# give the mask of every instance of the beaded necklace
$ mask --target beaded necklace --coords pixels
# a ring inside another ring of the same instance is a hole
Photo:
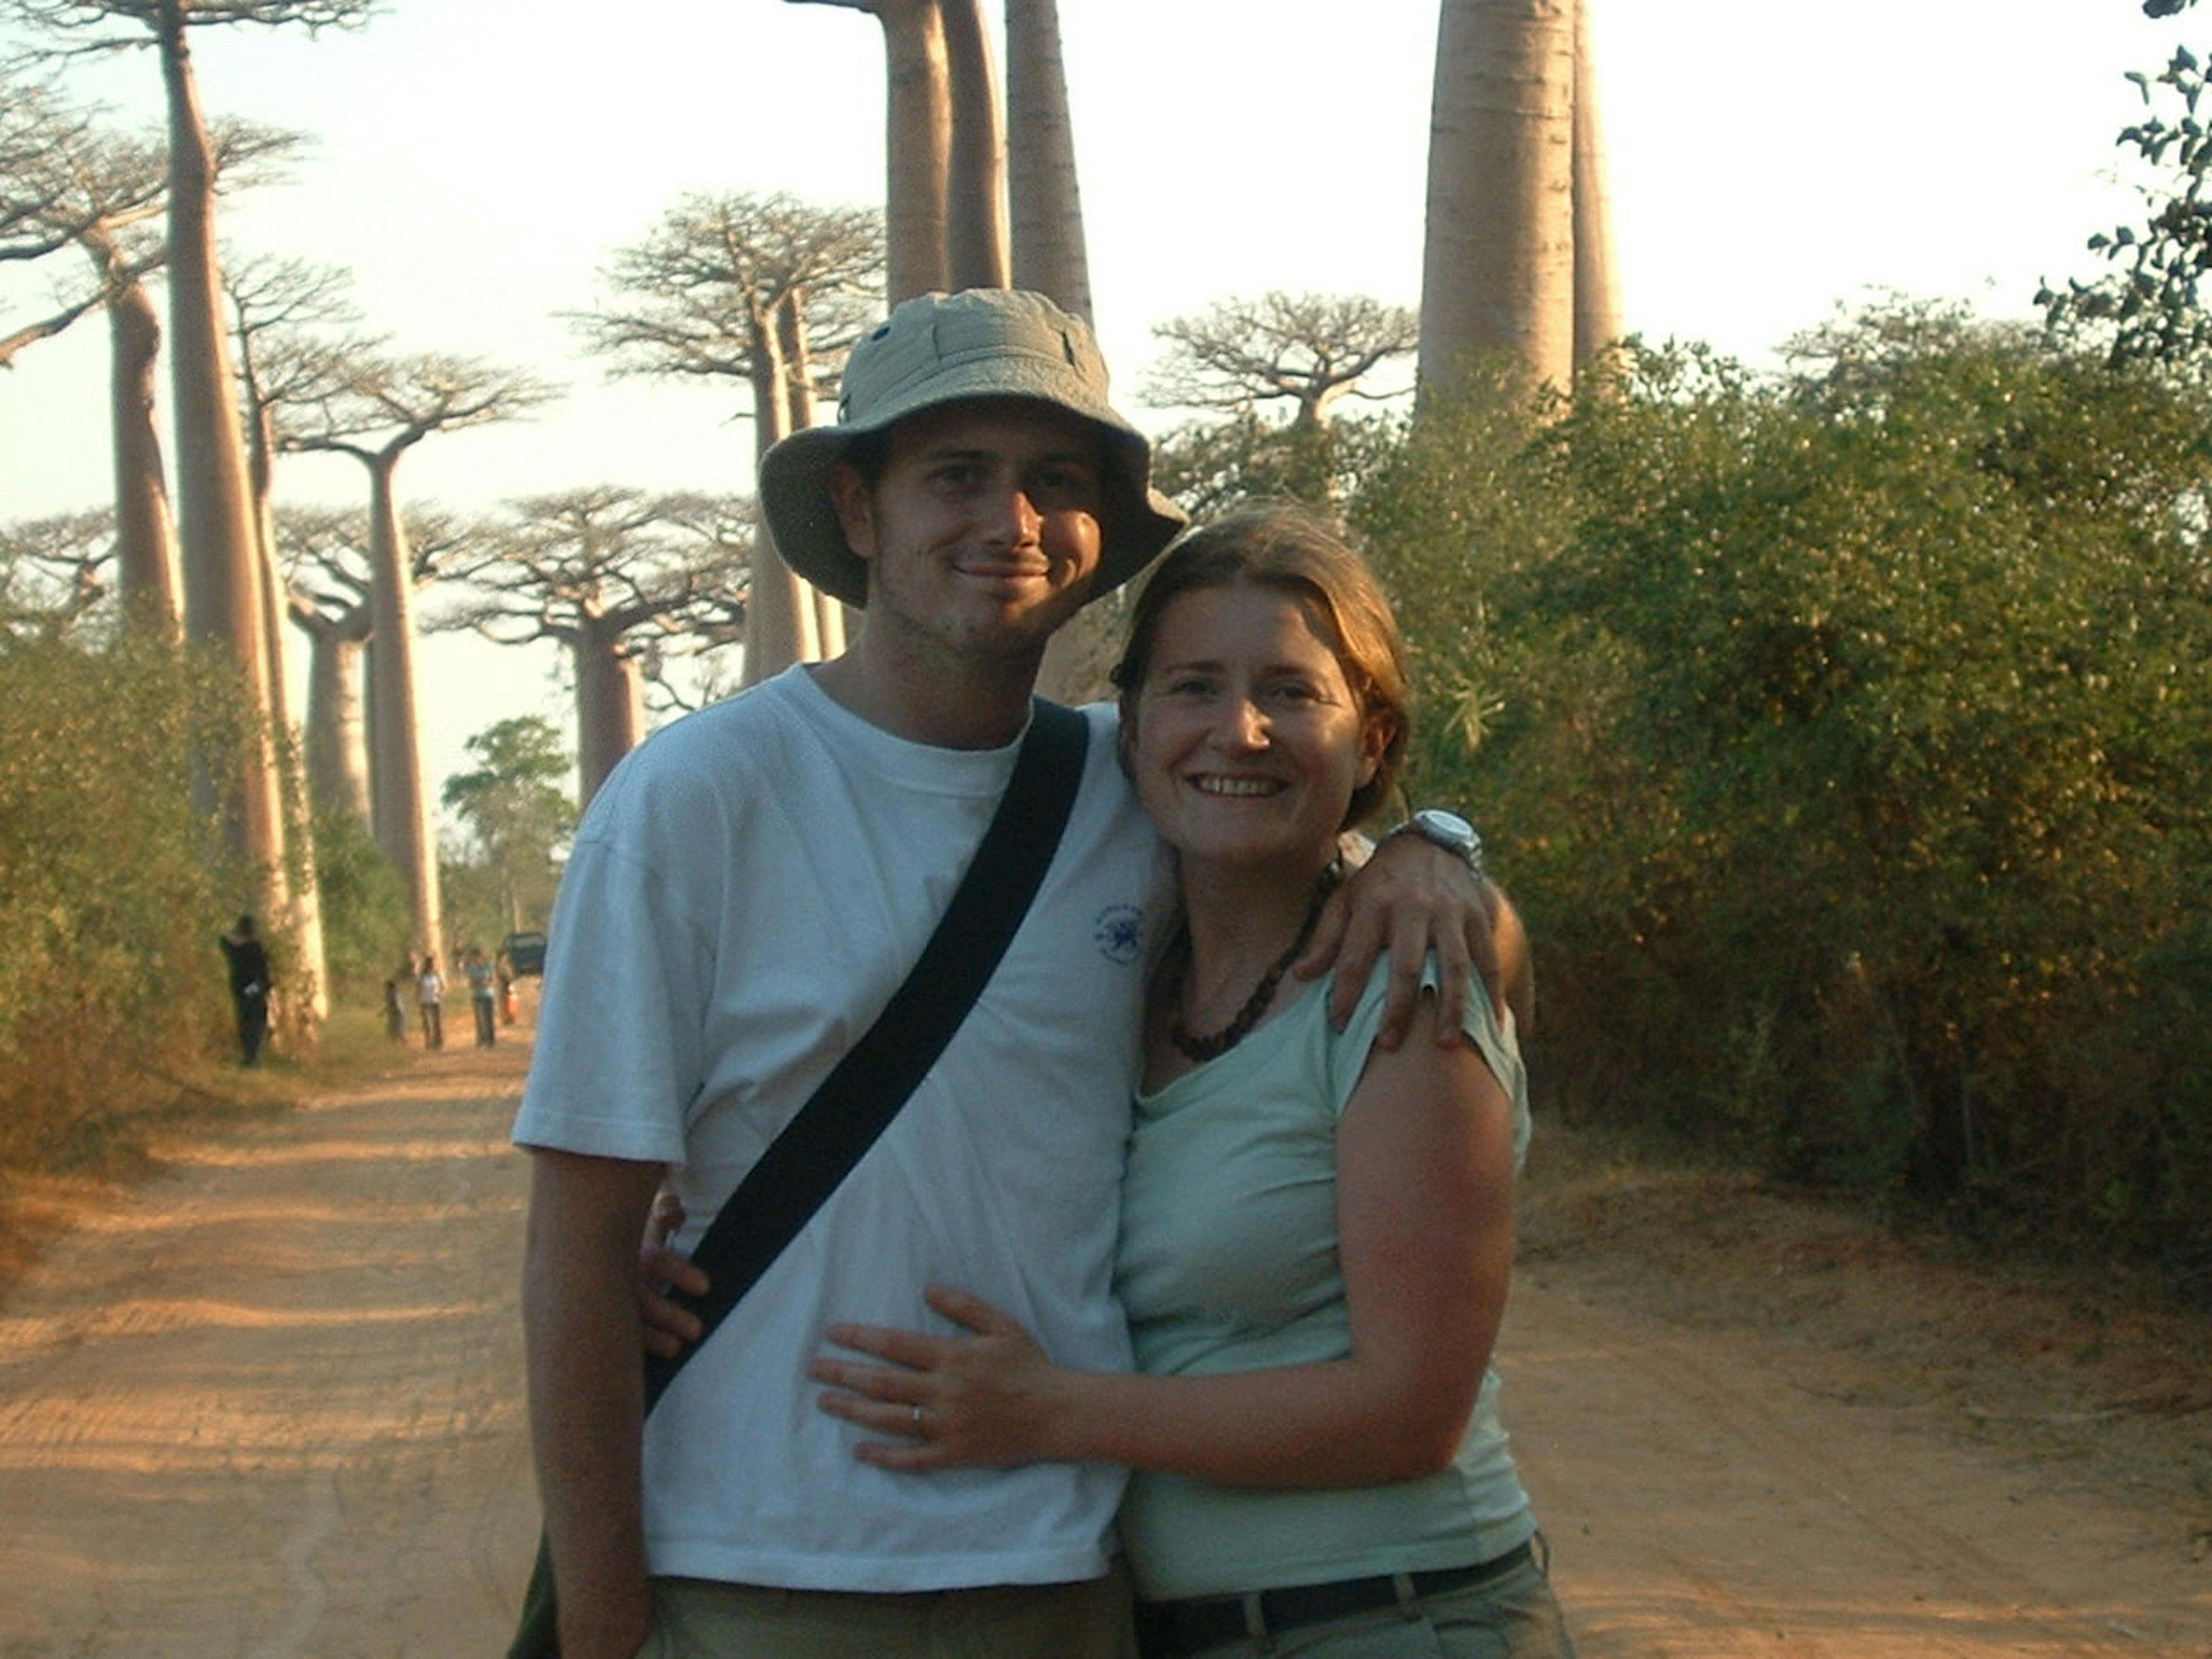
[[[1254,991],[1231,1020],[1218,1032],[1200,1036],[1188,1031],[1183,1021],[1182,994],[1193,953],[1188,927],[1179,929],[1170,952],[1162,992],[1166,1006],[1166,1033],[1171,1043],[1187,1058],[1201,1063],[1222,1054],[1240,1043],[1264,1015],[1283,976],[1310,941],[1325,900],[1338,881],[1334,867],[1322,877],[1296,939],[1262,975]]]

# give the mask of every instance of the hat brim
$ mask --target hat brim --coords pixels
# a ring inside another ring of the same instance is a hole
[[[854,608],[866,607],[868,581],[867,563],[851,550],[838,518],[830,484],[832,472],[857,436],[885,429],[908,415],[953,402],[1028,396],[1005,385],[1003,365],[997,383],[986,391],[891,408],[867,424],[810,428],[782,439],[761,459],[758,492],[774,548],[791,568],[823,592]],[[1099,430],[1106,459],[1101,514],[1101,561],[1089,598],[1096,599],[1130,580],[1152,562],[1188,524],[1188,515],[1149,485],[1150,447],[1142,435],[1115,419],[1070,408],[1059,395],[1039,395],[1034,399],[1061,413],[1076,413]]]

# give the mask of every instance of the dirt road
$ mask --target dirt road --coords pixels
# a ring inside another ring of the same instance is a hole
[[[385,1659],[500,1651],[534,1536],[514,1306],[524,1170],[505,1144],[522,1054],[422,1056],[374,1092],[326,1101],[186,1153],[173,1175],[87,1213],[0,1308],[0,1659]],[[1620,1230],[1624,1206],[1559,1208],[1535,1215],[1505,1340],[1509,1423],[1554,1547],[1556,1577],[1587,1658],[1757,1655],[1804,1659],[1988,1659],[2098,1655],[2209,1659],[2212,1642],[2212,1492],[2168,1464],[2205,1456],[2205,1413],[2187,1400],[2166,1413],[1974,1414],[1948,1362],[1907,1364],[1860,1331],[1842,1294],[1761,1325],[1744,1297],[1696,1284],[1700,1272]],[[1885,1330],[1926,1313],[1927,1285],[1873,1279]],[[2095,1434],[2124,1425],[2135,1437],[2106,1468]]]

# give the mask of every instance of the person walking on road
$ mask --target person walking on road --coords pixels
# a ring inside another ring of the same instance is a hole
[[[434,955],[426,953],[422,961],[416,981],[419,1012],[426,1048],[434,1050],[442,1048],[442,999],[444,981]]]
[[[468,946],[464,959],[464,971],[469,985],[475,1024],[476,1047],[490,1048],[496,1043],[496,974],[494,966],[478,946]]]

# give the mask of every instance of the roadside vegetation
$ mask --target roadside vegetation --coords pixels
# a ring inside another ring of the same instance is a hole
[[[1345,441],[1332,487],[1388,575],[1413,645],[1423,700],[1413,796],[1462,804],[1489,829],[1496,870],[1525,908],[1539,952],[1539,1107],[1593,1127],[1636,1130],[1976,1241],[2137,1263],[2192,1301],[2212,1294],[2212,563],[2205,554],[2212,410],[2195,378],[2062,334],[1900,302],[1807,333],[1766,373],[1689,347],[1624,347],[1570,399],[1522,393],[1505,367],[1458,402]],[[1294,471],[1279,449],[1250,469],[1272,487]]]
[[[45,629],[25,623],[0,642],[0,924],[9,945],[0,954],[0,1273],[20,1243],[15,1200],[40,1181],[126,1178],[145,1169],[148,1145],[164,1135],[283,1106],[390,1067],[395,1056],[381,1025],[382,981],[409,944],[409,908],[399,874],[355,818],[328,813],[316,840],[331,973],[329,1018],[313,1021],[281,989],[262,1066],[240,1068],[223,958],[216,944],[240,883],[202,801],[204,781],[246,737],[246,703],[221,658],[123,630]],[[547,775],[562,769],[535,732],[504,732],[473,781],[469,836],[449,847],[450,932],[493,946],[520,917],[540,926],[550,896],[553,853],[573,814]],[[274,981],[282,988],[299,981],[272,939]]]

